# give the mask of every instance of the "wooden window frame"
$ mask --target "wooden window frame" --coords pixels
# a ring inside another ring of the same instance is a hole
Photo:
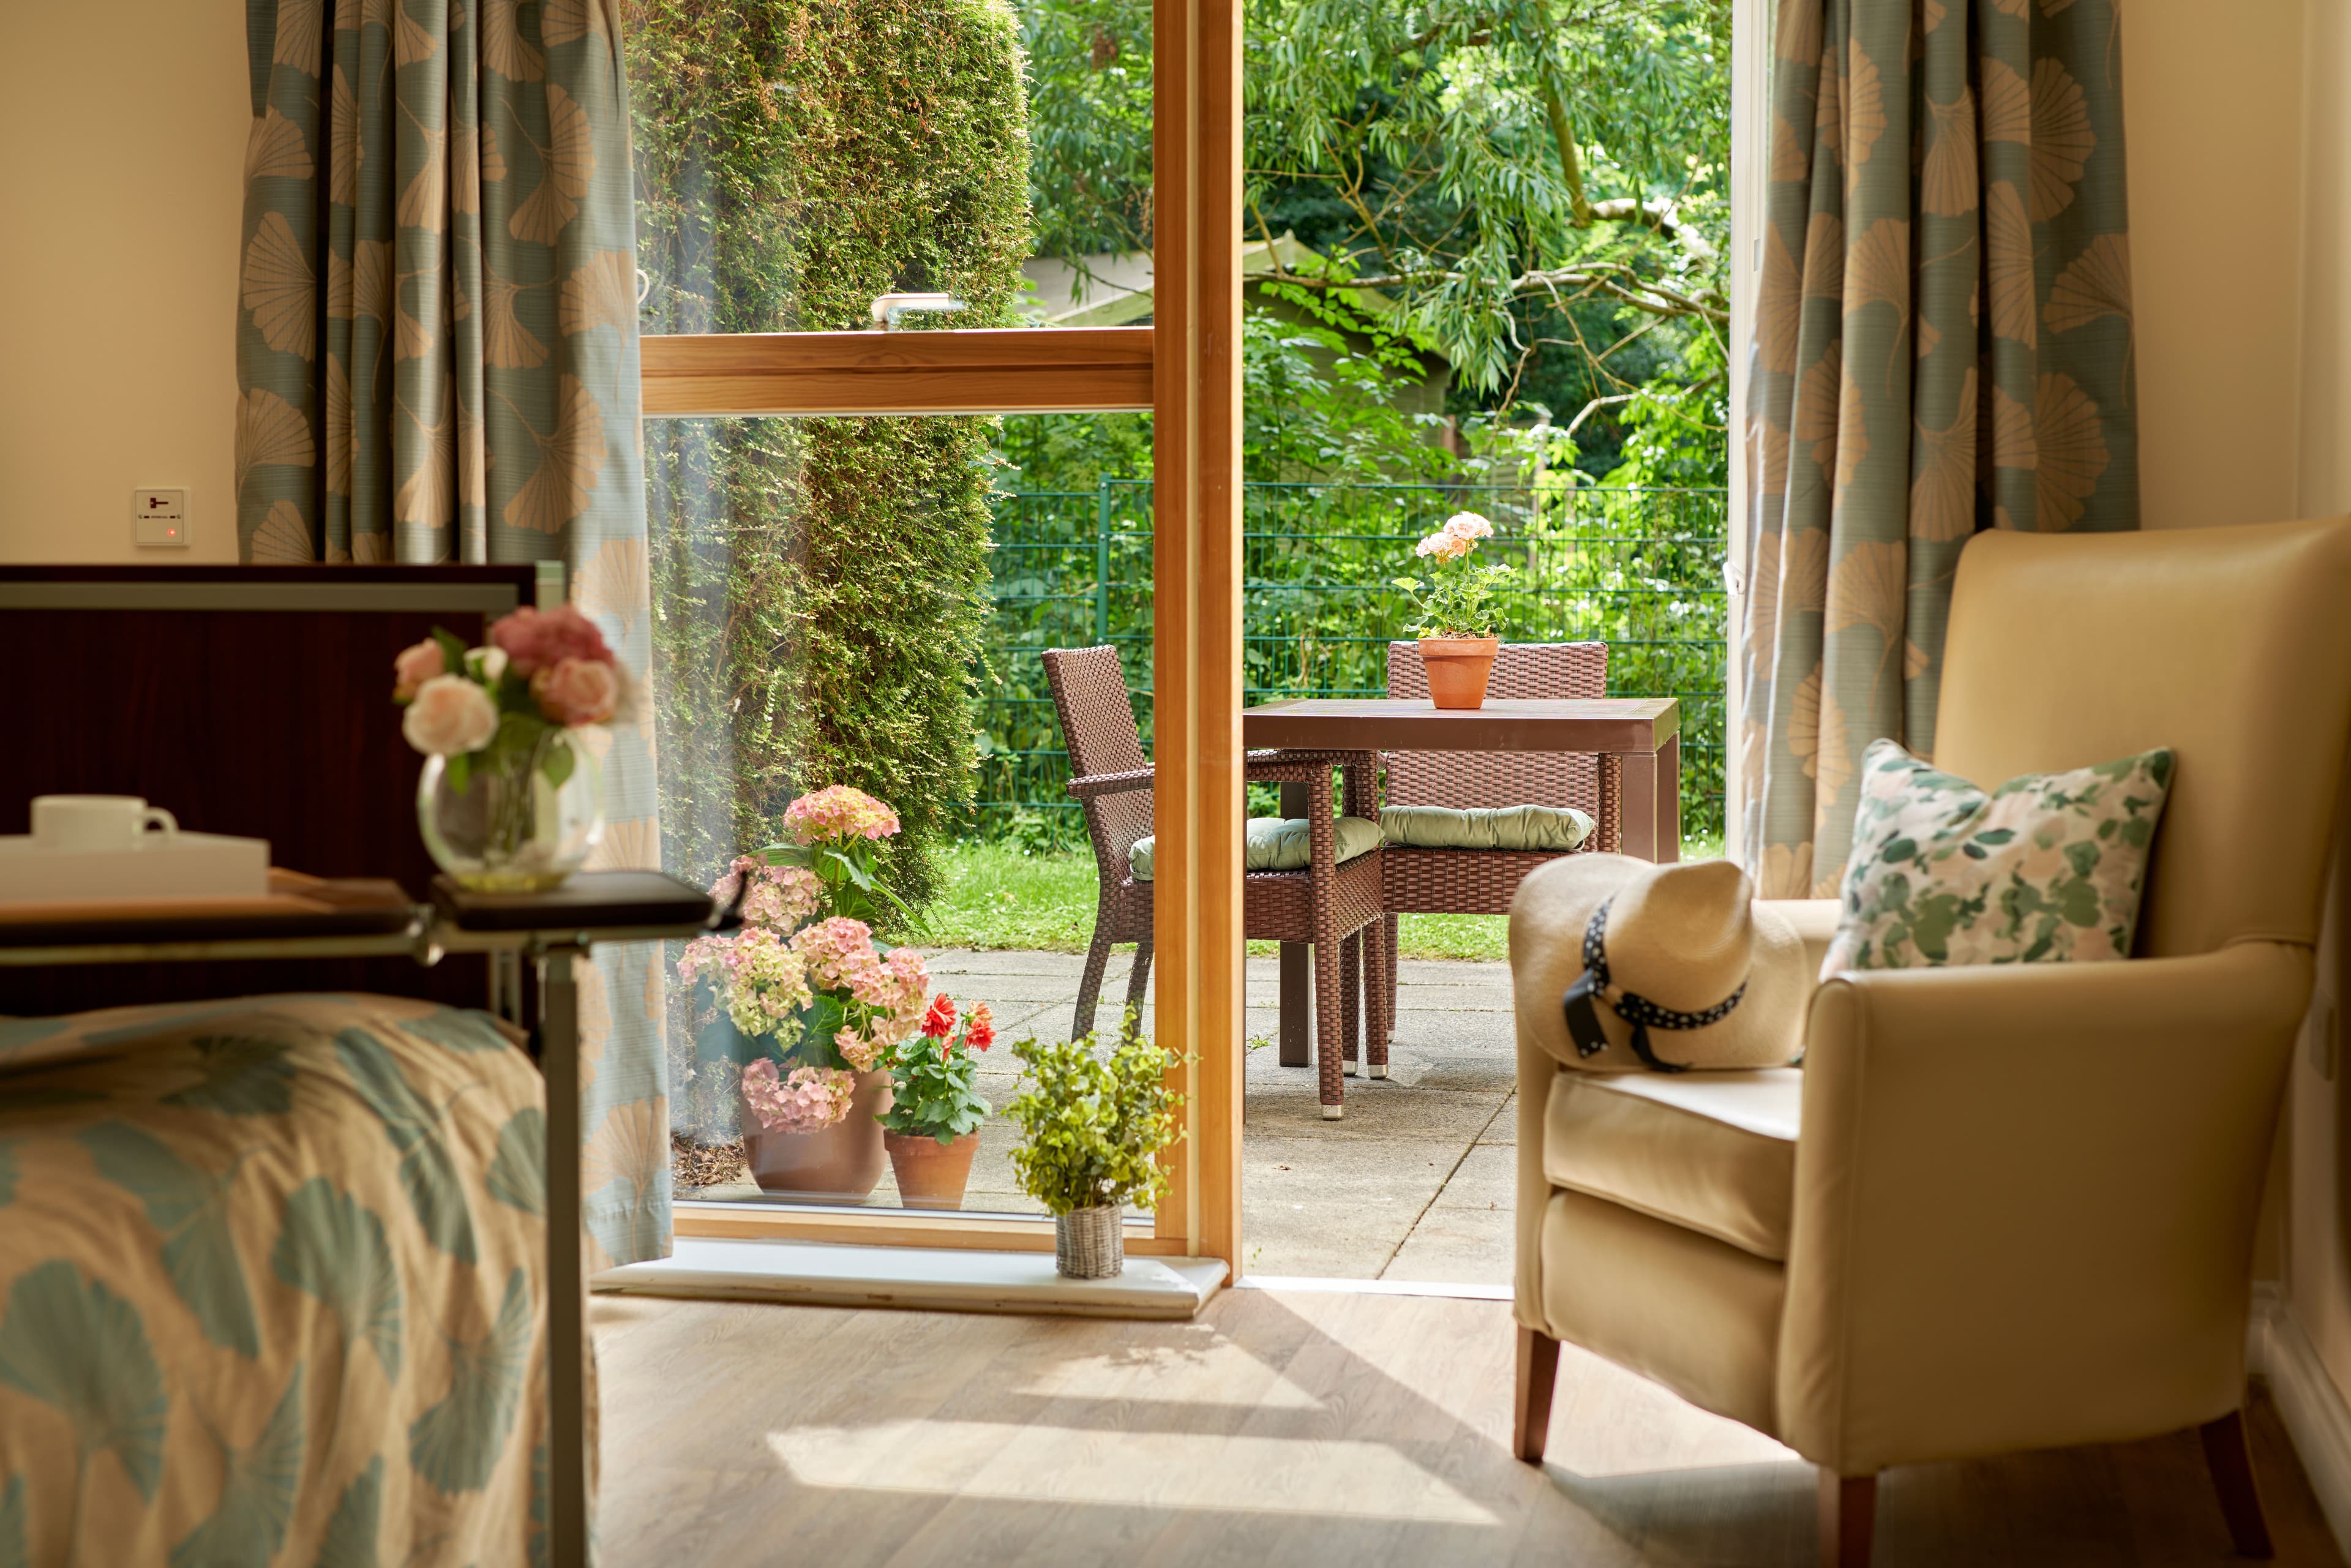
[[[1170,1081],[1185,1097],[1185,1137],[1166,1156],[1171,1186],[1148,1237],[1130,1236],[1130,1253],[1221,1259],[1237,1277],[1241,1255],[1240,1159],[1243,1045],[1240,427],[1241,12],[1238,0],[1157,0],[1155,8],[1154,324],[1149,327],[653,337],[642,340],[643,410],[647,417],[981,413],[1149,410],[1155,413],[1155,823],[1159,867],[1155,920],[1156,1037],[1185,1050]],[[914,1211],[832,1211],[687,1202],[676,1210],[677,1234],[962,1249],[1047,1249],[1054,1243],[1050,1220],[996,1216],[948,1221]]]

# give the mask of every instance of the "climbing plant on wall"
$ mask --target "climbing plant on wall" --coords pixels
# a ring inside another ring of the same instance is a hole
[[[986,608],[991,419],[919,417],[655,421],[646,431],[665,865],[707,876],[739,849],[768,841],[791,795],[835,782],[887,799],[904,821],[884,873],[915,902],[935,888],[934,851],[964,820],[975,782],[973,710]],[[862,329],[876,296],[903,289],[945,292],[966,303],[956,327],[1009,326],[1029,243],[1026,107],[1014,22],[1002,0],[634,0],[625,10],[634,106],[639,260],[651,283],[642,311],[646,334]]]

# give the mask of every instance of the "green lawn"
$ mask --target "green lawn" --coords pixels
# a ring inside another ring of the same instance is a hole
[[[943,857],[946,890],[930,910],[926,944],[942,946],[1082,952],[1091,937],[1098,893],[1093,858],[1087,852],[1026,855],[1006,845],[966,841],[952,846]],[[1508,956],[1503,916],[1405,915],[1400,919],[1400,953],[1405,957],[1499,960]],[[1685,859],[1711,857],[1722,852],[1719,839],[1685,841]],[[1275,945],[1252,942],[1249,951],[1270,955]]]

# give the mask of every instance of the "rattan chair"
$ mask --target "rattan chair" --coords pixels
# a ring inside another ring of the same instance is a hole
[[[1318,1073],[1322,1115],[1338,1120],[1343,1105],[1342,1045],[1356,1038],[1361,1012],[1368,1010],[1374,1038],[1385,1039],[1386,1002],[1377,985],[1360,984],[1356,966],[1341,962],[1361,936],[1362,973],[1375,978],[1392,967],[1384,954],[1382,847],[1337,864],[1332,776],[1335,767],[1345,773],[1343,805],[1349,815],[1376,817],[1374,768],[1366,754],[1293,751],[1249,753],[1246,774],[1252,782],[1299,782],[1308,786],[1311,859],[1307,872],[1248,873],[1243,877],[1245,936],[1253,940],[1311,942],[1314,948]],[[1138,1009],[1145,996],[1153,954],[1154,883],[1133,876],[1129,852],[1153,831],[1153,768],[1145,761],[1117,649],[1106,646],[1046,651],[1042,656],[1074,771],[1068,791],[1081,801],[1098,865],[1101,900],[1073,1018],[1073,1036],[1091,1032],[1111,947],[1124,941],[1138,944],[1126,1006]]]
[[[1580,754],[1397,751],[1384,755],[1384,804],[1475,809],[1531,804],[1577,809],[1593,816],[1596,830],[1578,851],[1618,852],[1621,841],[1621,758]],[[1552,852],[1420,848],[1388,844],[1384,850],[1384,935],[1379,990],[1387,1019],[1395,1017],[1399,912],[1507,915],[1520,881],[1531,870],[1560,856]],[[1607,644],[1595,643],[1505,644],[1499,649],[1487,694],[1495,698],[1597,698],[1606,695]],[[1391,642],[1388,650],[1388,695],[1425,699],[1430,695],[1425,668],[1416,643]],[[1366,1046],[1370,1075],[1385,1076],[1387,1040],[1375,1027]]]

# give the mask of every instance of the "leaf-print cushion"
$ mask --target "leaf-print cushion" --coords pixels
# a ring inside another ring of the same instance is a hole
[[[1890,739],[1879,739],[1865,752],[1853,849],[1843,883],[1839,925],[1823,965],[1823,978],[1846,969],[2125,958],[2128,956],[2139,909],[2148,853],[2173,774],[2173,753],[2159,749],[2066,772],[2020,776],[1990,791],[1932,768]]]

